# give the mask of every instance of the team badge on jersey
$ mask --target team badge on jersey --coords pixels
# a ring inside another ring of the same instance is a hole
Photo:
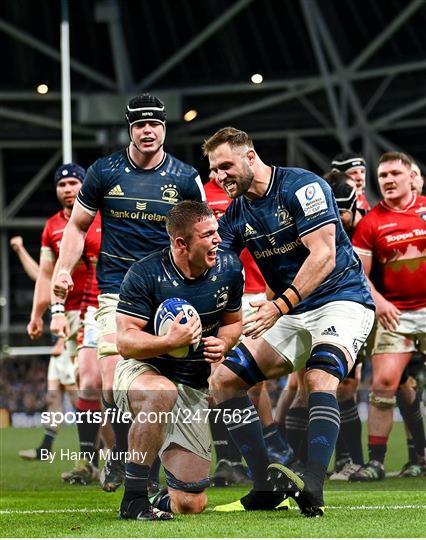
[[[275,215],[277,216],[279,225],[288,225],[293,221],[292,217],[287,209],[279,207],[278,206],[278,210]]]
[[[177,186],[173,184],[169,184],[161,187],[162,195],[162,199],[169,203],[177,203],[179,199],[178,195]]]
[[[324,193],[319,183],[318,182],[314,182],[296,191],[296,195],[301,205],[303,211],[306,217],[314,215],[328,208],[326,198]]]
[[[228,293],[229,288],[228,286],[224,286],[219,289],[214,295],[216,299],[216,307],[220,309],[224,308],[227,305],[229,297],[229,291]]]

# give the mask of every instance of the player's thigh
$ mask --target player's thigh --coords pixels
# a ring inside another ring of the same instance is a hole
[[[176,386],[170,380],[162,376],[152,365],[133,359],[120,359],[116,367],[112,384],[114,401],[122,412],[130,412],[134,415],[146,407],[149,402],[151,409],[154,405],[157,401],[159,406],[163,400],[163,410],[172,408],[177,398],[177,393]],[[171,408],[168,403],[169,399],[172,401]]]
[[[211,436],[209,424],[209,415],[211,411],[208,407],[208,394],[206,390],[193,388],[182,384],[177,384],[177,399],[174,405],[170,419],[167,424],[165,436],[163,444],[159,452],[160,457],[163,463],[163,454],[175,457],[176,453],[174,449],[178,448],[186,451],[181,455],[188,459],[189,453],[202,459],[197,463],[207,465],[211,459]]]
[[[317,344],[325,343],[333,345],[344,351],[348,364],[348,372],[352,369],[358,354],[368,337],[373,327],[375,318],[374,311],[356,302],[344,301],[336,301],[325,305],[317,309],[306,313],[304,319],[305,324],[312,336],[312,344],[314,348]]]
[[[281,349],[273,346],[263,336],[256,339],[245,337],[242,342],[242,343],[247,349],[255,361],[258,367],[263,374],[265,379],[275,379],[292,372],[293,370],[293,365],[286,356],[282,354]]]

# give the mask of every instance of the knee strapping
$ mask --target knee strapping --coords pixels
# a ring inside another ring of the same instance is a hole
[[[387,409],[392,408],[395,406],[396,402],[396,397],[394,396],[391,398],[384,397],[380,396],[377,396],[374,392],[370,392],[369,395],[369,403],[377,408],[382,409]]]
[[[210,487],[210,478],[205,478],[196,482],[185,482],[178,479],[169,471],[166,469],[164,469],[167,483],[168,486],[173,489],[189,493],[202,493],[206,488]]]
[[[266,378],[258,366],[254,358],[245,345],[241,344],[236,347],[236,348],[229,352],[223,364],[225,365],[251,387],[259,382],[266,380]]]
[[[348,366],[345,354],[340,348],[326,343],[322,343],[313,347],[311,355],[306,364],[306,371],[317,369],[324,371],[336,377],[341,381],[344,379],[348,372]]]

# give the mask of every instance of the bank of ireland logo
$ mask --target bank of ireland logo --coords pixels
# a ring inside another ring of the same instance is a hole
[[[311,201],[314,198],[315,194],[315,188],[313,185],[309,185],[308,187],[307,185],[305,192],[305,196],[307,201]]]
[[[178,195],[177,186],[173,184],[168,184],[161,187],[162,195],[162,199],[169,203],[177,203],[179,199]]]
[[[227,305],[229,297],[229,286],[222,286],[214,295],[215,300],[216,298],[216,307],[220,309],[224,308]]]

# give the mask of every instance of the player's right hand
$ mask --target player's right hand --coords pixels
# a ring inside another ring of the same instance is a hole
[[[53,292],[58,298],[65,299],[70,291],[73,289],[74,284],[71,275],[68,271],[63,270],[59,270],[53,282],[52,288]]]
[[[391,331],[396,331],[399,324],[399,318],[401,314],[400,310],[393,304],[384,298],[376,299],[376,316],[378,320],[386,330]]]
[[[12,236],[14,237],[10,238],[10,245],[12,249],[16,252],[23,247],[23,240],[22,236]]]
[[[42,336],[43,332],[43,319],[40,317],[36,317],[38,318],[33,317],[30,321],[27,326],[27,332],[29,336],[32,340],[36,340],[38,339]]]
[[[197,344],[200,340],[202,329],[200,320],[195,314],[190,318],[187,323],[181,324],[180,322],[184,316],[184,312],[180,312],[176,317],[168,329],[167,336],[172,349],[178,348],[184,346]]]
[[[52,315],[50,326],[50,330],[52,334],[60,338],[68,337],[70,335],[70,331],[68,323],[66,318],[64,314],[60,313]]]

